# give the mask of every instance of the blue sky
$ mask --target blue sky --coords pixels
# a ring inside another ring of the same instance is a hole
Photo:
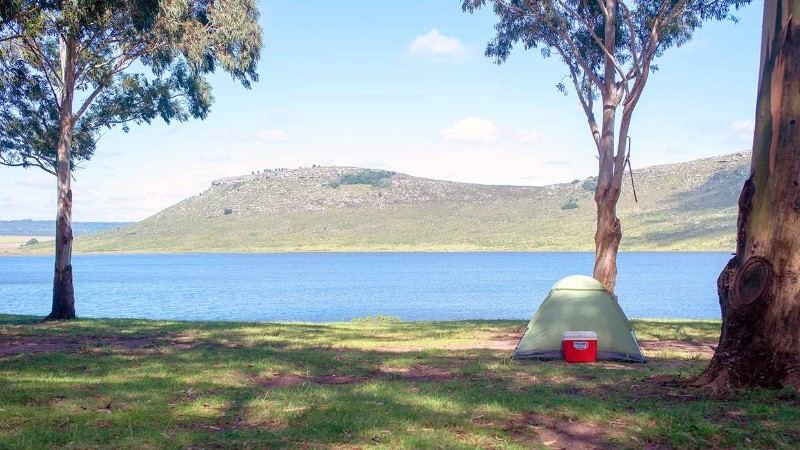
[[[489,9],[473,15],[462,13],[459,0],[407,0],[400,2],[339,1],[335,2],[283,1],[259,1],[265,45],[259,67],[260,81],[247,91],[222,73],[211,77],[216,101],[207,120],[168,125],[134,126],[128,134],[112,129],[101,138],[95,157],[76,172],[73,185],[74,221],[138,221],[209,187],[214,179],[268,168],[328,165],[380,168],[428,178],[491,184],[542,185],[586,177],[596,173],[596,152],[575,94],[563,95],[554,88],[566,73],[557,58],[543,59],[538,51],[515,50],[508,62],[499,66],[482,54],[493,33],[494,17]],[[751,146],[760,41],[761,1],[737,12],[740,22],[707,23],[685,47],[669,49],[657,62],[661,69],[651,76],[634,116],[631,132],[633,168],[682,161],[745,150]],[[41,170],[0,167],[0,220],[55,218],[55,178]]]

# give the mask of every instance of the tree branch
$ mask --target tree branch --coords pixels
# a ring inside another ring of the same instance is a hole
[[[556,46],[557,51],[562,55],[562,59],[567,63],[569,70],[569,74],[574,86],[580,102],[586,116],[593,139],[599,151],[600,139],[600,133],[598,129],[596,119],[593,110],[593,100],[591,91],[587,93],[578,78],[578,74],[581,71],[564,57],[563,50],[560,46]],[[586,78],[589,76],[584,72],[582,72],[584,77],[583,83],[587,83]]]
[[[602,92],[605,92],[605,88],[601,80],[594,73],[586,60],[582,56],[573,40],[566,31],[561,28],[556,28],[556,32],[567,42],[570,48],[570,56],[580,65],[582,69]],[[524,0],[532,14],[542,21],[548,20],[543,15],[536,10],[536,6],[529,0]],[[497,0],[509,9],[516,10],[518,14],[525,16],[525,11],[509,5],[504,0]],[[559,47],[553,42],[547,42],[547,44],[555,48]],[[558,52],[564,57],[566,57],[566,53],[563,50]],[[555,6],[550,1],[550,6]]]
[[[668,24],[669,23],[676,18],[678,14],[682,12],[685,8],[686,0],[680,0],[672,7],[671,12],[664,20],[662,23]],[[655,30],[655,25],[654,28]]]
[[[50,174],[55,176],[56,174],[55,170],[47,166],[45,166],[39,158],[33,155],[25,156],[21,162],[13,162],[8,160],[0,154],[0,165],[11,167],[38,167],[43,170]],[[35,162],[30,162],[29,159],[33,160]]]
[[[88,108],[97,96],[106,86],[108,82],[112,80],[115,75],[128,68],[138,57],[122,57],[102,80],[99,81],[97,86],[84,102],[79,109],[74,115],[76,119],[81,117],[82,115]]]
[[[619,4],[623,10],[625,21],[629,29],[631,43],[630,44],[630,51],[632,56],[633,62],[631,69],[636,76],[641,72],[641,67],[636,40],[636,32],[632,17],[631,11],[623,0],[619,0]],[[631,70],[624,78],[626,81],[631,77]]]
[[[59,96],[53,83],[54,78],[58,83],[62,83],[62,81],[58,71],[51,65],[48,57],[44,54],[44,50],[40,47],[39,43],[35,38],[31,40],[27,38],[23,38],[21,43],[23,47],[35,54],[38,60],[42,64],[37,67],[43,74],[54,100],[56,105],[60,110],[60,101]]]
[[[616,72],[620,74],[621,78],[625,81],[625,74],[623,70],[619,65],[615,56],[608,49],[600,37],[596,34],[592,25],[586,18],[582,16],[572,9],[561,0],[558,0],[559,5],[563,8],[575,19],[582,22],[599,48],[601,48],[607,59],[613,66]],[[604,13],[608,19],[607,9]],[[601,2],[603,0],[597,0]]]

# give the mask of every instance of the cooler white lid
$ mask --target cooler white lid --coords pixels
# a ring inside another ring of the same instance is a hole
[[[564,331],[562,339],[571,339],[569,340],[576,339],[597,339],[597,333],[593,331]]]

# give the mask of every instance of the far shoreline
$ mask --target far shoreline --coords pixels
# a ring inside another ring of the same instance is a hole
[[[436,253],[465,254],[476,253],[541,253],[545,254],[560,253],[594,253],[594,247],[584,246],[565,248],[512,248],[508,247],[488,248],[473,246],[443,245],[436,246],[374,247],[360,247],[356,246],[343,248],[317,247],[279,247],[266,249],[262,248],[252,249],[245,248],[223,249],[150,249],[100,250],[81,251],[80,246],[80,238],[76,238],[78,244],[73,244],[73,255],[148,255],[191,254],[240,254],[244,255],[255,254],[306,254],[405,253],[409,254]],[[54,252],[54,236],[8,235],[0,235],[0,256],[52,256]],[[627,249],[623,244],[618,253],[733,253],[735,248],[722,247],[718,248],[703,248],[699,246],[684,248],[651,248],[636,246]],[[25,245],[33,237],[40,242],[32,245]]]

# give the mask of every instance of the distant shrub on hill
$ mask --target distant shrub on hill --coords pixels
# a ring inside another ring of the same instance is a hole
[[[25,246],[28,246],[37,244],[40,242],[35,238],[30,238],[25,244]]]
[[[564,210],[577,209],[579,206],[576,200],[574,199],[569,199],[569,200],[561,205],[561,209]]]
[[[585,190],[592,192],[596,190],[598,182],[598,178],[597,176],[593,176],[587,178],[583,181],[582,186]]]
[[[340,179],[329,184],[332,188],[337,188],[342,185],[357,185],[361,184],[366,185],[370,185],[378,188],[386,186],[388,177],[389,179],[396,174],[396,172],[390,171],[365,169],[353,174],[340,175]]]

